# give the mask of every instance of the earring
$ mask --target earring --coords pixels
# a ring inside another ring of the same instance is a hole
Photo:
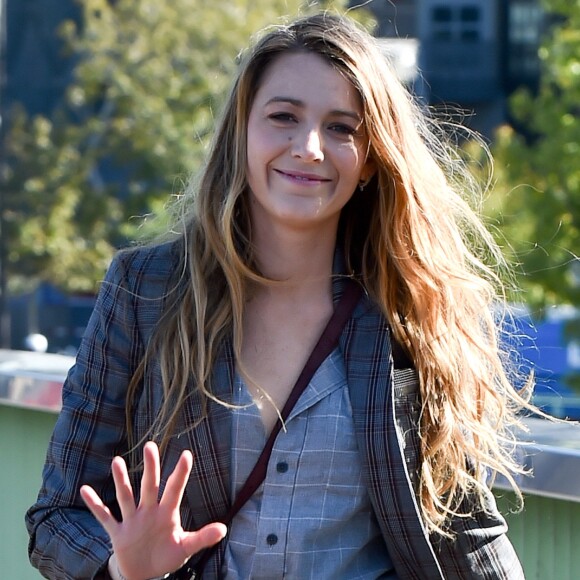
[[[368,181],[362,180],[360,180],[358,186],[360,192],[363,192],[364,190],[364,189],[368,183]]]

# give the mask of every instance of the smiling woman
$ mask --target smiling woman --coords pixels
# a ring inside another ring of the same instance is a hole
[[[356,88],[321,56],[305,51],[279,55],[264,71],[249,114],[247,131],[249,204],[253,244],[256,250],[261,272],[270,279],[283,280],[287,290],[257,289],[247,307],[244,328],[245,341],[241,361],[256,395],[262,390],[268,393],[274,405],[263,406],[261,411],[267,430],[273,426],[296,378],[296,370],[302,368],[333,309],[331,294],[321,274],[330,268],[329,256],[333,256],[341,211],[361,182],[369,180],[374,164],[368,155],[369,144],[362,126],[362,105]],[[297,339],[293,348],[277,346],[288,344],[289,333],[294,333]],[[303,286],[300,292],[296,286],[297,281]],[[254,348],[258,340],[262,346],[258,349]],[[293,293],[292,303],[286,302]],[[303,260],[306,251],[310,259]]]
[[[291,227],[315,227],[317,238],[330,240],[333,246],[340,212],[352,195],[360,181],[368,181],[372,171],[372,162],[368,157],[368,141],[362,125],[362,105],[355,87],[324,59],[315,54],[304,52],[281,55],[272,62],[264,73],[250,112],[247,135],[248,149],[252,154],[248,159],[248,181],[252,195],[252,222],[260,228],[256,232],[268,236],[264,229],[280,221]]]
[[[522,572],[485,478],[493,470],[508,478],[521,470],[504,446],[509,428],[518,422],[517,409],[528,405],[509,382],[494,314],[502,292],[498,277],[482,256],[501,256],[452,176],[462,173],[426,128],[427,122],[391,71],[374,40],[349,19],[324,13],[268,30],[245,55],[216,132],[203,173],[182,198],[183,217],[166,240],[118,253],[108,272],[74,366],[64,386],[62,410],[48,451],[43,488],[27,515],[32,562],[49,578],[190,578],[193,572],[206,578],[522,579]]]

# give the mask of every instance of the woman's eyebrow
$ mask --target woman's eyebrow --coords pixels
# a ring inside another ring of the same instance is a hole
[[[275,103],[288,103],[299,108],[303,108],[307,105],[301,100],[293,97],[283,96],[276,96],[269,99],[265,104],[266,106]],[[355,111],[343,109],[335,109],[330,111],[330,115],[335,116],[343,116],[350,117],[358,123],[362,123],[362,116]]]

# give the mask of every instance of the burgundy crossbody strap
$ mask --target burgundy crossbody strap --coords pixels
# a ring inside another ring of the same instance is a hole
[[[259,487],[265,478],[270,457],[277,436],[299,398],[309,383],[316,371],[337,345],[342,331],[358,302],[362,293],[362,289],[360,285],[347,279],[344,293],[341,297],[329,321],[305,365],[294,386],[281,412],[282,421],[278,419],[271,432],[259,458],[243,486],[239,492],[227,515],[220,521],[228,526],[233,518]],[[217,546],[208,549],[196,565],[192,565],[188,562],[175,575],[176,580],[188,580],[192,578],[201,578],[202,572]]]

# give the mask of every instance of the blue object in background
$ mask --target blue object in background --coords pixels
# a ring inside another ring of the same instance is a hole
[[[566,335],[566,325],[572,320],[578,317],[578,311],[568,307],[557,307],[549,311],[545,319],[537,321],[524,312],[519,312],[514,315],[513,323],[518,339],[517,349],[521,358],[520,362],[523,371],[530,370],[534,372],[536,383],[533,402],[550,414],[558,417],[580,420],[580,393],[570,386],[569,380],[573,375],[580,376],[580,344],[574,341],[568,342]]]

